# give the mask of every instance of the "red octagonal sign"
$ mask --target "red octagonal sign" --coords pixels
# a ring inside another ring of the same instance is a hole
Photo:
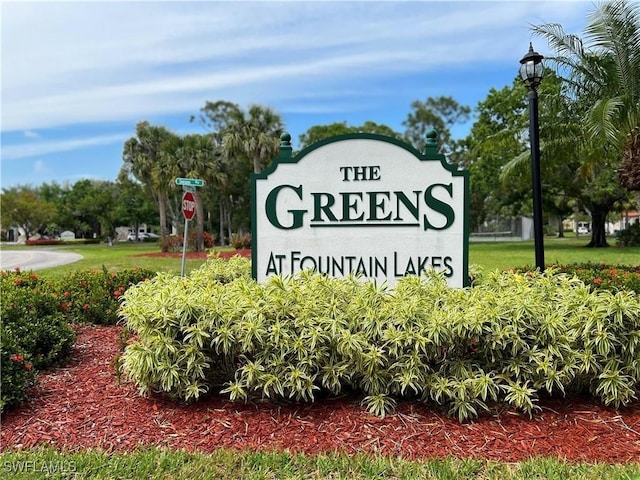
[[[184,193],[182,199],[182,209],[184,216],[186,220],[192,220],[195,215],[195,199],[193,193],[188,191]]]

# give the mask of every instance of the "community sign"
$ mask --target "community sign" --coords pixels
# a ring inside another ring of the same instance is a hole
[[[272,275],[292,275],[306,269],[337,277],[353,274],[393,286],[400,277],[420,274],[432,269],[443,274],[449,285],[461,287],[468,285],[468,173],[449,164],[443,155],[437,152],[435,131],[427,134],[427,144],[423,153],[394,138],[364,133],[332,137],[312,145],[293,157],[289,134],[281,136],[280,154],[266,170],[252,176],[252,274],[259,282]]]

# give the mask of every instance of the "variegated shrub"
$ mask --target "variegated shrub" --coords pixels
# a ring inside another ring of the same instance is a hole
[[[440,275],[401,278],[393,290],[352,277],[332,278],[306,271],[294,277],[273,277],[261,284],[250,279],[250,261],[238,257],[228,261],[213,258],[185,278],[165,274],[127,290],[120,312],[128,327],[137,334],[137,341],[127,346],[122,361],[124,372],[136,383],[142,394],[159,390],[179,399],[194,400],[210,389],[220,389],[236,401],[259,397],[313,401],[318,392],[338,394],[346,389],[362,392],[364,405],[374,414],[383,415],[394,408],[397,397],[408,397],[440,405],[462,421],[474,417],[491,405],[502,401],[531,414],[540,393],[562,394],[569,389],[587,389],[607,404],[618,406],[632,402],[640,385],[640,300],[631,293],[592,292],[578,279],[549,270],[543,274],[485,273],[471,289],[451,289]]]

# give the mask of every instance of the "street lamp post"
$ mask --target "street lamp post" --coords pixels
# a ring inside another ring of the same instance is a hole
[[[529,51],[520,61],[520,76],[528,90],[530,125],[530,144],[532,159],[533,202],[535,255],[536,268],[540,271],[544,271],[543,221],[540,163],[538,96],[537,89],[542,80],[544,67],[542,62],[543,56],[533,50],[532,44],[530,43]]]

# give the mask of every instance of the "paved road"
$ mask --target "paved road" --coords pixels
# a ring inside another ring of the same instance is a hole
[[[35,270],[57,266],[75,262],[83,258],[81,254],[66,252],[61,252],[53,250],[3,250],[0,251],[0,270],[12,270],[18,267],[24,271]]]

